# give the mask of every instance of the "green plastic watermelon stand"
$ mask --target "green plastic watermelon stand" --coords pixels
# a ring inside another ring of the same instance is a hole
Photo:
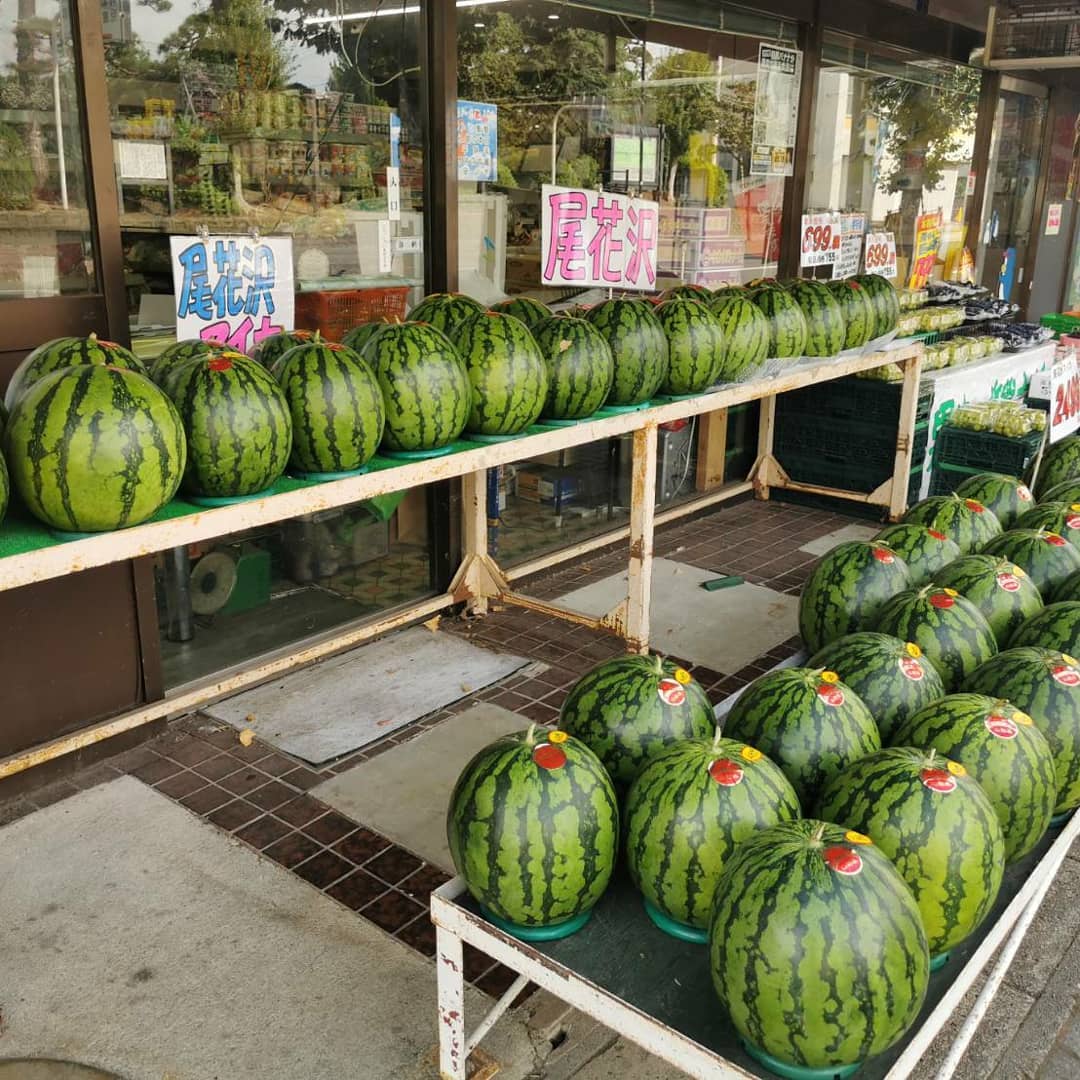
[[[366,474],[370,470],[370,466],[366,464],[356,469],[334,472],[308,472],[298,469],[289,471],[291,476],[302,481],[317,482],[329,482],[353,477]]]
[[[654,403],[668,403],[689,400],[710,392],[706,389],[698,392],[685,394],[678,394],[666,393],[658,395],[652,399]]]
[[[596,419],[600,415],[598,411],[584,417],[574,419],[554,418],[541,418],[537,421],[537,425],[541,427],[564,428],[576,426]]]
[[[945,952],[930,958],[929,968],[930,972],[935,972],[941,969],[948,961],[950,957],[950,952]]]
[[[453,442],[444,446],[427,449],[409,450],[401,450],[381,449],[378,456],[394,460],[413,461],[426,460],[445,456],[464,448],[457,442]]]
[[[591,918],[592,908],[558,924],[534,927],[515,924],[500,918],[481,905],[480,912],[485,919],[498,928],[518,939],[527,942],[547,942],[565,939],[581,930]]]
[[[657,928],[674,938],[694,944],[708,944],[708,931],[674,920],[658,909],[648,899],[643,899],[644,907],[649,918]]]
[[[208,496],[192,494],[185,494],[181,497],[186,501],[194,505],[206,508],[216,508],[260,500],[274,493],[274,484],[262,491],[246,495],[230,496]]]
[[[483,444],[496,444],[514,440],[519,438],[526,434],[526,430],[519,433],[503,434],[466,433],[466,438],[470,441]]]
[[[851,1065],[820,1068],[793,1065],[772,1056],[744,1039],[740,1039],[747,1054],[771,1072],[788,1080],[842,1080],[853,1075],[861,1066],[862,1061]]]
[[[612,415],[617,415],[639,411],[649,408],[654,403],[651,400],[635,404],[619,404],[609,403],[602,406],[595,415],[600,417]]]
[[[104,534],[100,532],[71,532],[49,527],[48,531],[52,537],[63,542],[69,542],[87,539],[102,535]]]
[[[1063,827],[1073,815],[1076,811],[1074,808],[1053,816],[1050,821],[1048,828],[1053,829],[1059,829]]]

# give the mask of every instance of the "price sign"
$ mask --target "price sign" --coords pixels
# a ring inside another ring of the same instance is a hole
[[[917,217],[915,243],[909,287],[913,289],[921,289],[927,284],[935,267],[942,236],[942,215],[939,211],[934,213],[921,215]]]
[[[865,263],[866,273],[890,278],[895,278],[897,274],[897,262],[895,236],[891,231],[877,234],[868,234],[866,238],[865,251]]]
[[[842,219],[840,214],[816,214],[802,216],[802,240],[800,266],[809,267],[835,264],[841,248],[842,232]]]
[[[1050,443],[1056,442],[1080,428],[1080,374],[1075,353],[1064,358],[1056,360],[1051,371],[1050,405]]]

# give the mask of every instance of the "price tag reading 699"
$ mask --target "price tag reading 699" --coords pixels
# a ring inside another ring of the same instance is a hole
[[[839,214],[824,214],[802,215],[802,239],[800,263],[802,267],[810,267],[834,264],[839,256],[842,236],[842,220]]]
[[[1052,443],[1076,431],[1080,424],[1080,374],[1075,357],[1055,363],[1051,373],[1051,407],[1050,442]]]
[[[897,272],[895,235],[889,232],[874,234],[868,234],[866,238],[864,259],[866,272],[889,278],[894,278]]]

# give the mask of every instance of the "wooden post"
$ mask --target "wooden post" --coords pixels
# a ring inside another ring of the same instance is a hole
[[[625,637],[630,651],[644,653],[648,651],[655,508],[657,455],[657,424],[652,423],[634,431],[633,442],[629,564]]]
[[[897,433],[896,452],[889,503],[889,516],[892,521],[898,521],[906,511],[914,442],[914,432],[918,402],[923,350],[919,348],[903,363],[904,373]]]
[[[776,408],[776,395],[769,395],[760,400],[758,451],[756,472],[754,480],[756,498],[768,501],[773,469],[773,450]]]
[[[486,498],[487,469],[464,474],[462,481],[462,493],[463,515],[462,527],[463,539],[463,563],[479,560],[486,560],[488,553],[487,532],[488,524]],[[475,615],[485,615],[489,609],[487,596],[476,596],[468,602],[468,610]]]
[[[728,409],[724,409],[701,415],[699,426],[696,473],[696,490],[702,492],[713,490],[724,483],[725,473],[728,415]]]

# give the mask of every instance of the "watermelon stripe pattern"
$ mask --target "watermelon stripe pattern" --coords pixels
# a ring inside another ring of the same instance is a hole
[[[725,343],[719,323],[706,306],[694,300],[672,299],[660,304],[656,313],[667,338],[669,362],[667,375],[662,387],[665,393],[679,395],[700,393],[717,381],[723,368]]]
[[[945,496],[935,496],[918,502],[906,512],[902,519],[904,523],[921,525],[929,529],[945,534],[958,546],[962,555],[981,551],[986,545],[1002,532],[1001,526],[994,514],[975,499],[964,499],[954,494]]]
[[[584,319],[557,317],[550,317],[532,327],[533,336],[547,367],[549,390],[540,416],[556,419],[578,419],[590,416],[604,403],[610,392],[614,375],[614,362],[609,346],[596,329]]]
[[[425,296],[410,312],[408,318],[410,322],[418,322],[431,326],[445,334],[452,339],[456,331],[464,321],[485,310],[482,304],[467,295],[460,293],[436,293]]]
[[[844,350],[862,347],[874,336],[876,328],[876,309],[867,291],[856,282],[848,280],[829,283],[829,288],[840,307],[845,326]]]
[[[547,306],[540,301],[530,297],[518,296],[491,305],[490,310],[517,318],[531,330],[543,322],[552,317],[553,313]]]
[[[877,317],[872,339],[880,337],[891,332],[896,326],[899,316],[899,301],[896,290],[889,280],[879,275],[864,274],[855,276],[849,279],[867,291],[873,304]]]
[[[283,354],[299,345],[309,343],[314,340],[316,331],[301,329],[283,332],[265,338],[251,350],[251,357],[268,370],[272,369]]]
[[[342,338],[341,344],[352,350],[359,355],[370,340],[388,324],[384,321],[378,321],[358,325],[349,330]]]
[[[1015,528],[1023,530],[1041,530],[1061,535],[1074,546],[1080,546],[1080,503],[1069,503],[1062,501],[1042,502],[1025,513],[1016,521]]]
[[[1035,493],[1040,503],[1047,502],[1047,492],[1059,485],[1072,480],[1080,479],[1080,435],[1071,435],[1045,448],[1038,475]]]
[[[1038,530],[1013,529],[1003,534],[985,546],[984,553],[1001,556],[1020,566],[1033,581],[1045,601],[1051,597],[1059,586],[1073,573],[1080,571],[1080,550],[1055,533]]]
[[[1004,531],[1014,528],[1018,518],[1034,506],[1034,499],[1028,487],[1015,477],[994,473],[981,473],[964,480],[956,489],[956,494],[962,498],[976,500],[995,515]]]
[[[960,547],[943,532],[917,524],[900,523],[883,528],[874,538],[896,552],[902,558],[909,571],[913,586],[919,586],[932,580],[937,572],[949,563],[960,557],[961,553]]]
[[[803,312],[807,325],[806,355],[820,357],[835,356],[844,348],[847,330],[842,310],[828,286],[823,283],[800,281],[792,285],[788,291]]]
[[[1070,504],[1080,502],[1080,479],[1075,477],[1064,481],[1046,490],[1044,497],[1045,502],[1065,502]]]
[[[769,358],[789,358],[800,357],[805,354],[809,329],[802,311],[794,299],[784,290],[775,286],[765,286],[751,293],[751,298],[764,315],[769,327]]]
[[[769,324],[761,311],[741,290],[729,289],[715,294],[708,302],[711,311],[718,321],[725,344],[725,353],[721,377],[730,381],[738,381],[757,369],[768,358],[769,344]]]
[[[189,360],[200,358],[209,358],[227,350],[218,343],[196,339],[175,342],[164,349],[149,365],[148,374],[160,386],[171,369]]]
[[[617,405],[639,404],[648,401],[659,389],[667,376],[669,363],[668,342],[662,326],[649,303],[637,300],[611,299],[594,306],[586,314],[587,319],[608,343],[614,362],[614,380],[608,402]]]
[[[1063,601],[1050,604],[1032,615],[1017,631],[1010,642],[1013,647],[1032,646],[1055,650],[1071,655],[1080,654],[1080,601]]]
[[[943,588],[951,588],[973,604],[985,618],[993,633],[999,649],[1007,648],[1015,633],[1025,621],[1042,610],[1043,601],[1037,586],[1022,568],[1003,557],[985,554],[973,554],[956,560],[934,575],[934,584]]]

